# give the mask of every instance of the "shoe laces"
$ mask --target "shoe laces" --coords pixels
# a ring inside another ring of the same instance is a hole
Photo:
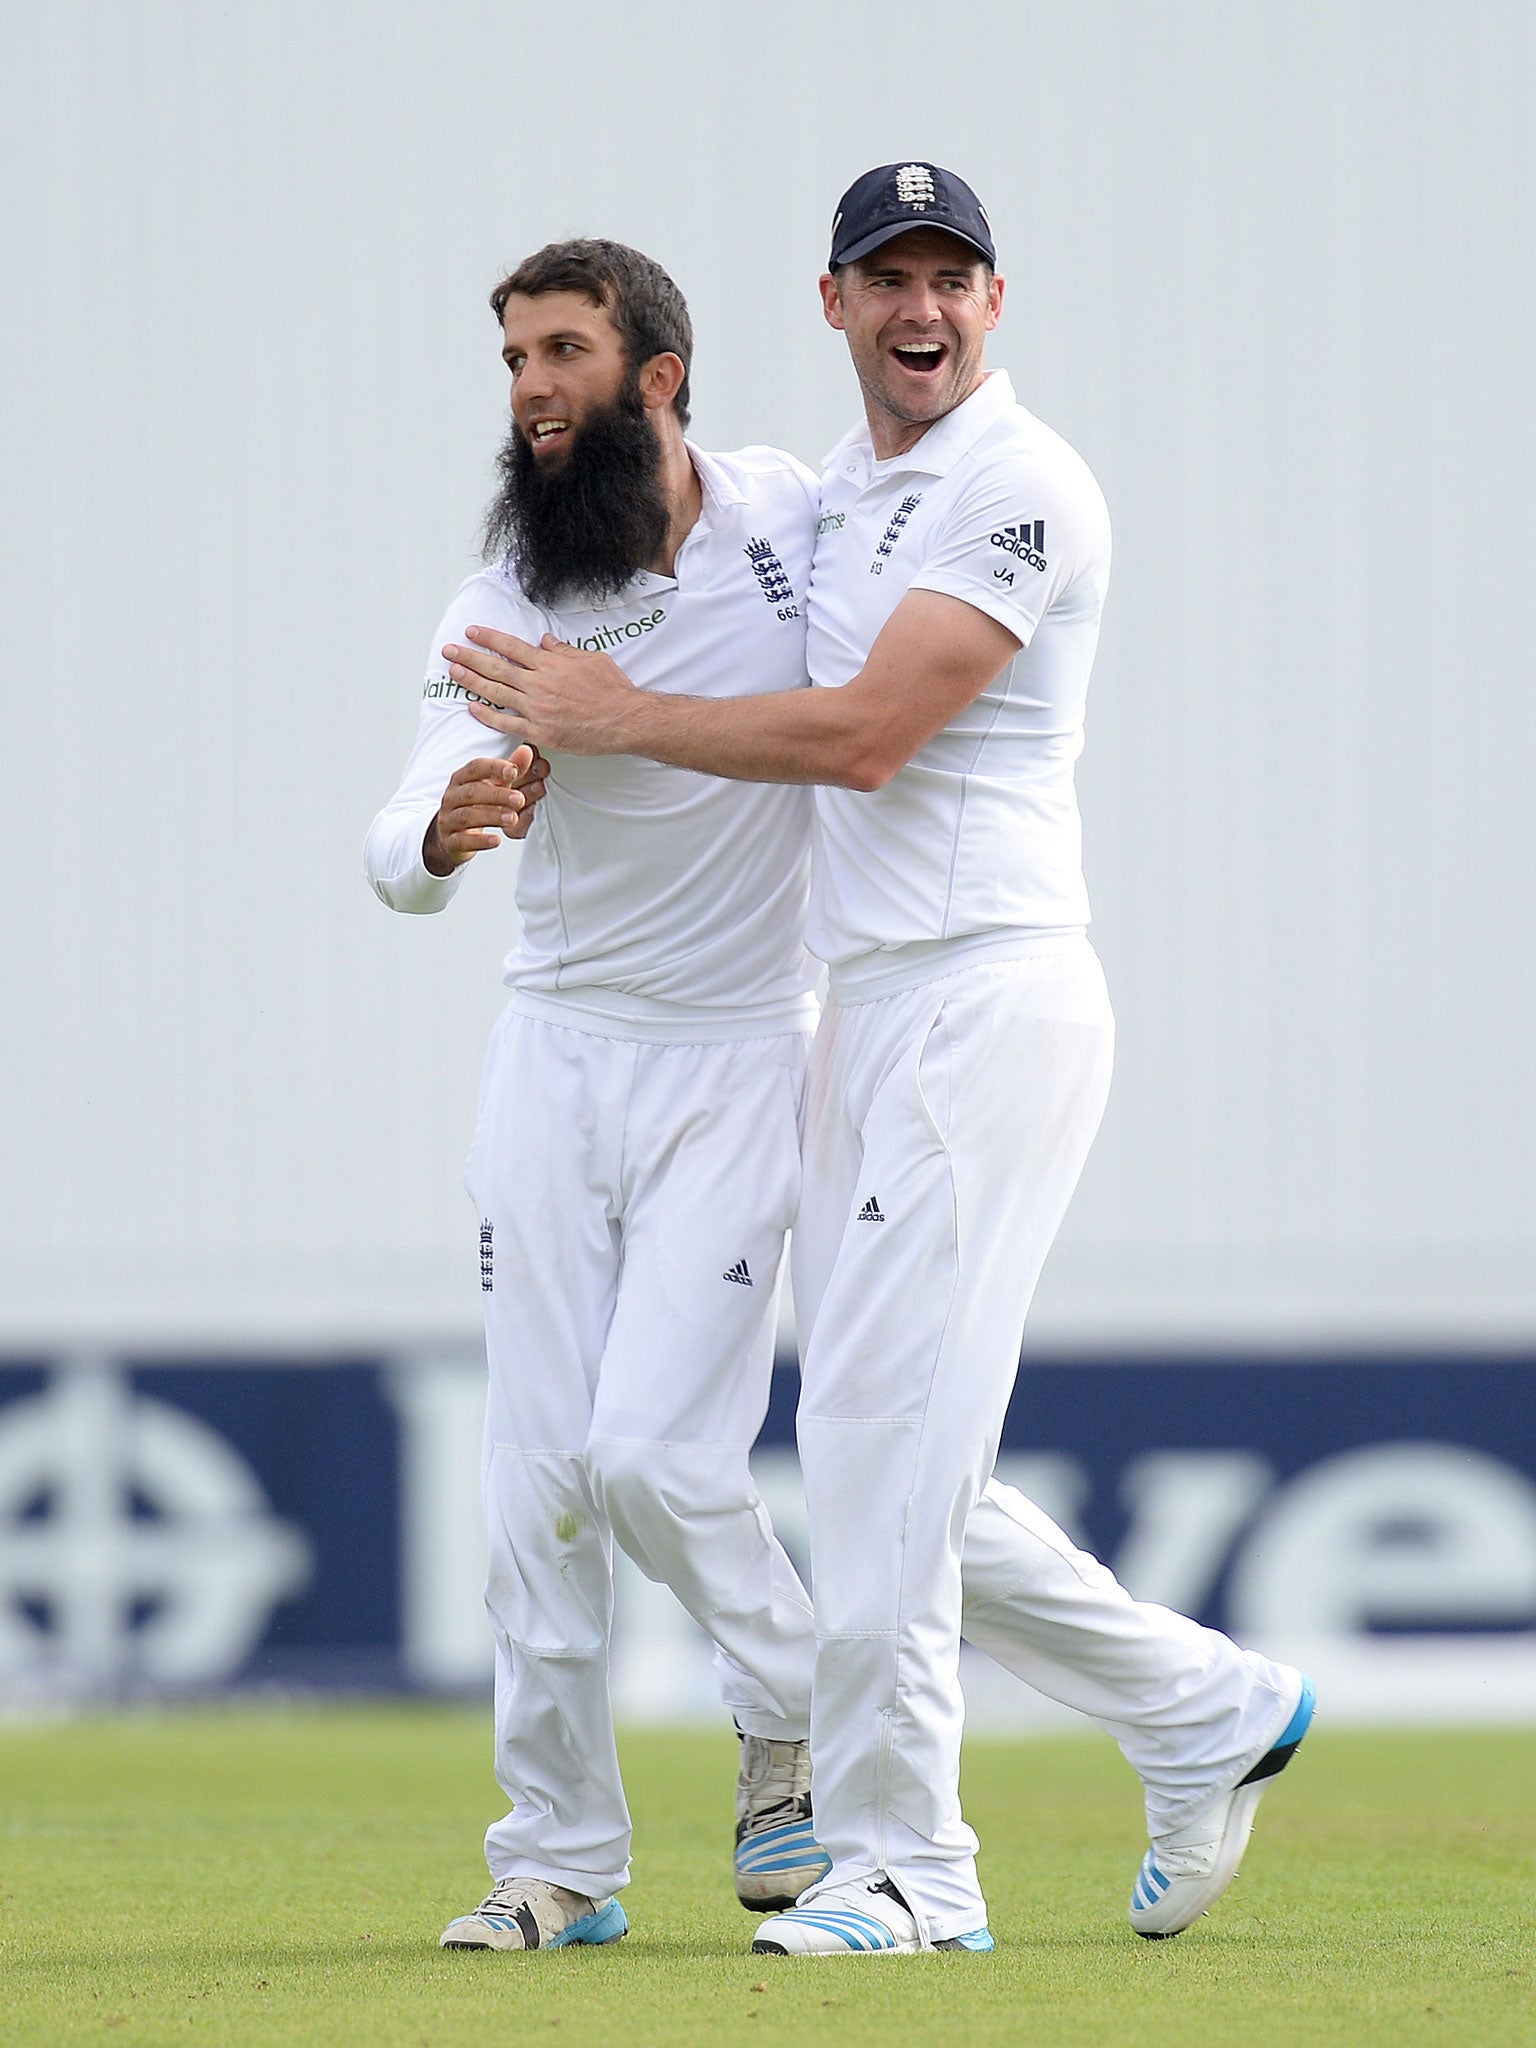
[[[787,1741],[764,1738],[742,1733],[738,1785],[738,1816],[760,1822],[782,1811],[786,1819],[808,1811],[810,1769],[808,1745],[802,1741]]]
[[[557,1887],[545,1880],[514,1875],[498,1880],[476,1910],[478,1914],[490,1910],[508,1912],[525,1903],[535,1907],[548,1901],[551,1895],[558,1892],[573,1897],[581,1896],[568,1892],[568,1888]]]

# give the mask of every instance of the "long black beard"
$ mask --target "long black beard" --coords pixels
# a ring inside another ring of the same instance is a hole
[[[536,604],[547,606],[579,596],[605,598],[615,594],[662,553],[669,528],[669,509],[661,481],[662,450],[631,374],[609,406],[594,411],[572,434],[570,448],[558,467],[542,469],[521,430],[513,423],[497,459],[500,488],[485,517],[484,544],[486,559],[509,557],[525,594]]]

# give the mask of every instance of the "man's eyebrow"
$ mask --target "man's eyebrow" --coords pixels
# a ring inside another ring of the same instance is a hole
[[[539,336],[538,340],[548,343],[568,342],[583,343],[587,337],[575,330],[562,330]],[[504,346],[502,353],[504,359],[514,354],[526,353],[523,349],[509,343]]]
[[[861,266],[865,275],[871,277],[906,277],[915,274],[915,267],[898,263],[878,264],[865,263]],[[968,277],[973,274],[977,265],[961,261],[956,263],[938,266],[932,274],[945,277]]]

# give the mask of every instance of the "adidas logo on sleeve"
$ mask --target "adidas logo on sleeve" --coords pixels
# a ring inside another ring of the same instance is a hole
[[[990,545],[1018,557],[1029,566],[1043,572],[1047,566],[1045,551],[1045,520],[1038,519],[1005,526],[990,535]]]

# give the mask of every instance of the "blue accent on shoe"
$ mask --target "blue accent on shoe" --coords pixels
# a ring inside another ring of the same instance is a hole
[[[946,1951],[993,1952],[995,1943],[987,1926],[963,1934],[935,1942],[934,1949]]]
[[[738,1872],[753,1874],[805,1869],[824,1875],[831,1867],[831,1859],[816,1839],[809,1821],[795,1821],[746,1838],[735,1850],[735,1867]]]
[[[595,1913],[574,1921],[543,1944],[551,1949],[577,1943],[598,1945],[621,1939],[630,1930],[627,1917],[617,1899],[611,1899]]]
[[[897,1945],[896,1935],[882,1921],[851,1909],[830,1909],[823,1911],[811,1907],[793,1909],[764,1923],[758,1930],[758,1938],[770,1937],[779,1921],[792,1921],[804,1926],[814,1926],[837,1937],[853,1952],[872,1952],[895,1949]]]
[[[1315,1690],[1310,1680],[1304,1678],[1297,1706],[1289,1722],[1272,1747],[1277,1749],[1299,1744],[1309,1727],[1314,1715],[1316,1703]]]
[[[1144,1857],[1133,1888],[1132,1903],[1137,1910],[1145,1910],[1155,1904],[1167,1890],[1170,1881],[1157,1867],[1153,1859],[1153,1852],[1149,1850]]]

